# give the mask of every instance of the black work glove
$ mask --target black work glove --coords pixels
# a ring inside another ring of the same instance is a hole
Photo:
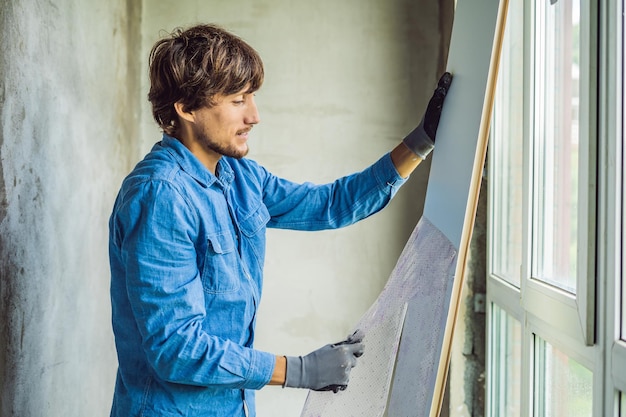
[[[403,139],[404,144],[423,160],[427,157],[434,147],[436,134],[444,102],[446,96],[452,81],[452,76],[449,72],[445,72],[439,80],[438,85],[433,94],[429,102],[423,118],[419,125]]]
[[[336,393],[347,388],[350,373],[353,367],[356,366],[357,358],[363,354],[364,348],[361,336],[356,333],[341,342],[327,345],[305,356],[293,357],[286,356],[287,363],[285,387],[306,388],[318,391],[332,391]]]

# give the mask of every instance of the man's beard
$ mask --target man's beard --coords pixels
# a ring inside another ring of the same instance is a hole
[[[224,144],[217,143],[210,138],[202,132],[196,132],[199,143],[208,150],[212,151],[224,156],[240,159],[244,157],[248,154],[249,148],[246,143],[246,150],[241,150],[237,149],[234,145],[228,144],[224,145]]]

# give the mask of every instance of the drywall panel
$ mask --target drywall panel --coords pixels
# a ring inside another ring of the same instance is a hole
[[[310,392],[301,415],[305,417],[343,417],[358,416],[379,417],[384,415],[397,352],[399,339],[403,326],[410,325],[421,329],[421,334],[438,334],[445,325],[448,295],[451,280],[445,279],[432,280],[431,277],[447,277],[453,273],[456,257],[456,250],[445,236],[423,216],[409,239],[385,287],[376,301],[355,327],[364,337],[365,353],[359,360],[358,366],[353,369],[347,390],[336,394],[325,392]],[[403,339],[402,349],[413,354],[419,353],[419,365],[422,369],[412,373],[409,378],[401,383],[411,387],[413,397],[420,397],[429,405],[435,376],[428,369],[437,368],[441,340],[431,337],[421,337],[414,343],[408,343]],[[429,303],[415,303],[415,299],[428,299]],[[431,382],[423,380],[422,376],[430,378]],[[420,352],[414,352],[415,347],[420,347]],[[439,262],[430,262],[435,257]],[[417,384],[416,376],[421,376]],[[394,386],[399,383],[396,378]]]
[[[487,147],[488,134],[508,0],[465,0],[457,3],[448,61],[448,70],[455,75],[441,119],[436,150],[433,158],[423,217],[431,221],[458,251],[454,273],[447,276],[431,276],[432,281],[446,280],[449,284],[444,286],[449,293],[443,305],[438,304],[439,300],[429,296],[418,296],[410,302],[398,356],[395,378],[389,405],[389,416],[436,416],[440,414],[455,324],[460,302],[460,296],[477,204]],[[431,332],[424,332],[421,315],[412,313],[416,311],[429,313],[430,309],[445,311],[445,324]],[[439,354],[438,366],[426,367],[422,358],[427,357],[433,340]],[[418,396],[416,387],[427,383],[426,392],[431,394],[431,398]],[[442,259],[435,256],[430,262],[439,263]]]
[[[480,130],[497,15],[499,0],[458,0],[447,67],[454,76],[453,81],[442,116],[437,136],[436,149],[433,154],[424,212],[423,214],[453,242],[458,249],[460,245],[468,202],[474,198],[469,196],[476,153],[480,151],[477,141]]]

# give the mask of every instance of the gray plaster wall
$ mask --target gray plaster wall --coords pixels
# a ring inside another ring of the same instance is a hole
[[[0,0],[0,105],[2,117],[0,144],[0,416],[108,416],[116,366],[110,319],[107,249],[107,221],[120,181],[160,136],[147,107],[147,57],[150,46],[164,31],[202,21],[218,23],[243,37],[262,54],[266,68],[266,82],[257,96],[262,122],[252,132],[250,156],[278,175],[298,181],[325,182],[368,166],[397,143],[420,119],[439,73],[443,71],[454,0],[369,0],[294,2],[289,0],[221,1],[179,0],[112,0],[105,2],[71,0]],[[430,164],[424,163],[388,209],[370,219],[344,230],[315,233],[269,231],[264,296],[259,312],[257,348],[273,352],[298,356],[344,336],[379,294],[421,212]],[[298,416],[306,391],[269,387],[258,393],[259,417]]]
[[[116,361],[112,337],[108,296],[109,278],[107,259],[107,220],[119,183],[138,155],[139,39],[140,3],[122,0],[101,2],[73,0],[38,1],[34,0],[1,0],[0,5],[0,337],[0,415],[24,417],[59,416],[106,416],[109,412]]]

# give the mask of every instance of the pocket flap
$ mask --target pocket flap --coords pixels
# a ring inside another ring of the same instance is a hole
[[[211,248],[212,248],[214,252],[219,254],[223,254],[231,252],[235,249],[235,243],[233,238],[230,233],[217,233],[208,235],[207,239]]]
[[[270,215],[265,205],[260,204],[257,209],[252,211],[251,213],[244,216],[240,217],[240,229],[245,235],[249,237],[253,236],[266,226],[270,219]]]

